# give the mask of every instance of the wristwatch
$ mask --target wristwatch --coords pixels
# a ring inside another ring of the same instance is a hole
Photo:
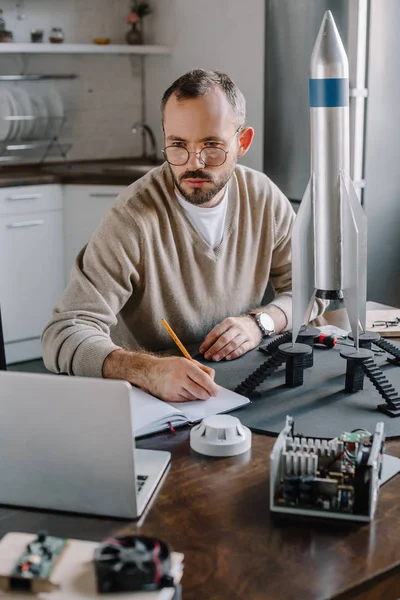
[[[272,318],[268,313],[264,312],[252,312],[248,314],[254,318],[261,332],[263,337],[270,336],[275,333],[275,327],[274,322]]]

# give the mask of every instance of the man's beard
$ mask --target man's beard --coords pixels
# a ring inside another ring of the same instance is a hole
[[[170,165],[169,166],[174,183],[182,197],[189,202],[194,205],[200,206],[209,202],[223,189],[231,177],[236,164],[236,160],[230,169],[231,170],[221,174],[218,178],[212,176],[211,174],[201,170],[191,171],[187,171],[177,179]],[[209,190],[205,191],[200,188],[195,188],[190,192],[185,191],[181,184],[186,179],[203,179],[208,181],[214,185]]]

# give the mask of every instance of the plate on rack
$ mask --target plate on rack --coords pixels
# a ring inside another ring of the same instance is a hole
[[[17,116],[33,116],[32,105],[30,98],[28,94],[24,89],[15,87],[10,92],[16,101],[18,108]],[[17,130],[15,136],[19,138],[28,139],[33,129],[34,124],[34,120],[21,120],[19,121],[15,121],[17,125]]]
[[[0,90],[0,141],[4,141],[8,139],[12,128],[13,122],[7,119],[7,117],[13,116],[13,108],[6,89],[2,89],[4,90]]]
[[[5,90],[5,92],[9,99],[12,108],[12,112],[11,116],[17,116],[20,110],[18,102],[9,89]],[[17,120],[10,120],[11,126],[9,134],[7,140],[13,140],[18,137],[19,133],[20,122]]]
[[[58,91],[54,88],[50,88],[46,93],[43,98],[46,104],[48,111],[49,121],[46,133],[48,136],[52,136],[58,132],[58,129],[64,116],[64,107],[62,99]],[[54,119],[53,121],[50,119]]]
[[[46,104],[43,99],[38,96],[31,94],[31,101],[33,109],[34,116],[36,117],[32,131],[30,137],[34,139],[41,139],[46,137],[46,133],[48,126],[48,110]]]

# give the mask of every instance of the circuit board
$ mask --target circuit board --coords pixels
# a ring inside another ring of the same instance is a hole
[[[374,434],[362,429],[342,433],[339,437],[327,440],[301,437],[293,434],[294,425],[292,417],[287,417],[286,426],[277,439],[271,457],[271,510],[278,512],[287,512],[297,514],[311,514],[315,516],[334,516],[338,518],[351,518],[368,521],[372,519],[376,505],[382,466],[384,446],[383,423],[378,423]]]
[[[0,589],[14,591],[23,591],[36,593],[40,592],[51,591],[58,588],[49,579],[54,567],[68,543],[68,539],[49,536],[43,533],[39,533],[35,539],[28,544],[8,576],[4,575],[0,575]]]

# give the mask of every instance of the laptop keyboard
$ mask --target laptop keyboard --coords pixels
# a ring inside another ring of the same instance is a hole
[[[145,483],[148,478],[148,476],[144,475],[137,475],[136,478],[137,488],[137,492],[139,493],[143,487]]]

